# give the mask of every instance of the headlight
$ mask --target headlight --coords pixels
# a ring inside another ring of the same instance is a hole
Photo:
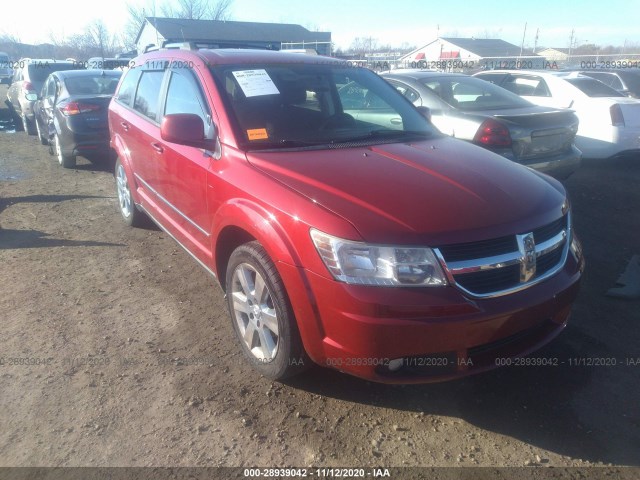
[[[447,285],[446,278],[442,269],[432,250],[428,248],[421,248],[398,246],[369,245],[364,243],[340,239],[313,229],[310,232],[312,240],[322,260],[335,279],[350,284],[385,286],[435,287]]]

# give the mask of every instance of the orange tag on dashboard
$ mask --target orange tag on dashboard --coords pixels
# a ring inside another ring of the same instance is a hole
[[[247,130],[248,139],[251,140],[255,140],[268,139],[268,135],[266,129],[262,128],[260,129],[253,129]]]

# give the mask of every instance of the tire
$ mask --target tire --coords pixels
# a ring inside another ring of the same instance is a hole
[[[59,138],[58,134],[56,133],[53,138],[54,150],[56,156],[60,165],[64,168],[74,168],[76,165],[76,157],[72,155],[67,155],[63,153],[61,144]]]
[[[279,380],[301,373],[310,365],[310,360],[304,350],[292,309],[282,281],[274,264],[262,246],[254,240],[235,249],[229,260],[226,275],[226,296],[233,327],[245,357],[259,373],[270,379]]]
[[[42,145],[47,145],[49,144],[48,137],[44,137],[41,131],[40,125],[36,118],[35,122],[37,133],[39,140]]]
[[[36,129],[34,125],[34,121],[27,119],[27,117],[23,114],[21,117],[23,128],[25,132],[29,135],[35,135],[36,133]]]
[[[130,188],[130,183],[125,170],[119,159],[117,159],[115,165],[115,169],[114,173],[116,181],[116,191],[118,198],[118,204],[121,215],[127,225],[134,227],[141,227],[146,225],[148,221],[143,212],[139,211],[134,202]]]

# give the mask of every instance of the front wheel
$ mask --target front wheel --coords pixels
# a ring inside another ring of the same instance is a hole
[[[265,377],[276,380],[286,378],[299,373],[309,366],[310,361],[304,350],[295,319],[284,285],[272,261],[262,246],[256,241],[239,246],[231,255],[226,274],[227,301],[234,330],[239,341],[244,355],[254,368]]]

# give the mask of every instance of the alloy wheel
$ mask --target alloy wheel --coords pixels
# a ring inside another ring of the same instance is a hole
[[[273,298],[263,277],[254,267],[246,263],[242,263],[237,266],[233,273],[231,291],[234,317],[243,341],[255,359],[265,363],[271,362],[277,354],[279,342],[279,334],[278,319]]]
[[[120,209],[122,214],[125,218],[129,218],[132,213],[132,198],[126,174],[123,166],[119,163],[116,176],[117,188]]]

